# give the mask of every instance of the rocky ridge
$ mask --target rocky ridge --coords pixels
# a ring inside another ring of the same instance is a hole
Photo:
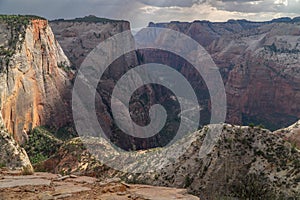
[[[299,121],[294,124],[286,128],[281,129],[275,132],[276,133],[282,137],[286,140],[290,142],[295,148],[300,148],[300,121]]]
[[[202,199],[206,199],[226,197],[239,198],[245,198],[252,194],[257,198],[261,195],[265,199],[276,199],[292,197],[299,197],[300,177],[299,165],[300,161],[300,151],[290,143],[281,138],[277,133],[273,133],[266,129],[258,127],[247,127],[227,125],[222,125],[222,133],[211,152],[200,158],[199,153],[205,137],[209,134],[213,137],[215,129],[213,125],[206,126],[198,132],[192,134],[186,138],[185,142],[189,144],[186,148],[182,149],[181,143],[174,144],[174,148],[170,151],[174,155],[182,154],[179,158],[173,159],[171,155],[167,164],[162,164],[166,157],[162,150],[158,149],[148,150],[153,152],[153,156],[144,161],[143,151],[138,151],[125,160],[133,159],[131,164],[125,164],[122,160],[118,159],[118,155],[113,153],[110,144],[97,138],[85,140],[83,144],[79,138],[74,139],[64,146],[53,156],[44,162],[37,166],[37,169],[47,170],[58,173],[79,174],[94,176],[103,179],[110,177],[120,177],[130,183],[139,183],[160,186],[187,188],[189,192],[200,197]],[[100,163],[97,159],[97,155],[91,155],[84,145],[91,146],[98,148],[99,156],[108,158],[107,162],[110,164],[123,165],[127,171],[142,169],[146,170],[156,169],[160,168],[162,170],[146,173],[139,173],[135,174],[116,171],[108,166],[104,163]],[[74,153],[73,149],[81,149]],[[66,163],[73,163],[73,165],[66,165]]]

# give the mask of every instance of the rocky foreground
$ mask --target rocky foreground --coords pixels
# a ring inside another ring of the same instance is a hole
[[[77,176],[73,175],[63,176],[47,173],[36,173],[33,175],[26,176],[20,175],[20,171],[0,171],[0,200],[14,200],[19,199],[38,200],[73,199],[81,200],[85,199],[118,200],[168,200],[172,199],[191,200],[199,200],[199,198],[188,194],[185,189],[180,189],[148,186],[144,185],[133,185],[127,184],[118,179],[110,179],[102,182],[95,178],[84,176]]]
[[[111,146],[106,142],[96,138],[84,141],[83,145],[81,138],[75,138],[63,144],[56,153],[46,160],[38,163],[34,165],[36,170],[47,171],[54,173],[84,175],[97,177],[103,180],[113,177],[118,177],[130,183],[139,184],[144,184],[167,187],[186,188],[188,192],[203,199],[235,198],[242,199],[246,199],[252,196],[252,199],[298,199],[300,196],[300,153],[297,147],[286,140],[279,134],[260,127],[236,126],[226,124],[220,125],[222,132],[219,138],[216,138],[215,144],[210,152],[200,159],[201,146],[205,146],[204,138],[213,136],[215,129],[215,125],[209,125],[187,137],[185,145],[188,144],[183,152],[181,146],[176,144],[170,151],[173,155],[167,155],[170,162],[162,165],[162,161],[166,161],[165,155],[160,148],[148,150],[154,154],[149,158],[144,157],[144,151],[138,151],[126,159],[119,159],[118,155],[114,154]],[[120,172],[111,168],[103,163],[99,162],[85,147],[84,144],[89,146],[94,145],[97,149],[102,159],[107,158],[110,162],[105,162],[117,166],[124,166],[123,171],[140,171],[144,169],[150,173],[133,174]],[[156,171],[152,172],[151,169],[161,169]],[[178,158],[174,158],[181,153],[183,153]]]

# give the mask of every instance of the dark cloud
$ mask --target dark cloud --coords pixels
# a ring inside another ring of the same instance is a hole
[[[219,9],[228,11],[233,12],[253,13],[265,12],[269,12],[276,11],[276,9],[274,9],[274,1],[270,0],[259,1],[253,0],[254,1],[246,0],[240,0],[236,1],[232,0],[225,0],[221,1],[211,1],[210,4]]]
[[[1,13],[12,14],[34,14],[46,17],[50,19],[63,18],[72,18],[92,14],[96,14],[100,16],[106,16],[112,18],[120,16],[120,12],[124,14],[128,6],[132,5],[131,0],[80,0],[33,0],[0,0],[1,4],[0,11]]]
[[[290,15],[300,14],[300,0],[50,0],[0,0],[0,13],[9,14],[33,14],[42,16],[49,19],[64,18],[73,18],[93,14],[102,17],[130,20],[135,27],[144,26],[150,21],[156,21],[187,20],[191,21],[197,19],[218,19],[222,16],[215,16],[226,12],[228,17],[243,17],[255,14],[258,15],[250,19],[259,19],[263,16],[272,16],[272,14],[283,13],[280,15],[292,16]]]
[[[190,7],[196,4],[204,2],[205,1],[197,0],[138,0],[142,3],[146,5],[148,5],[160,7],[170,7],[174,6],[181,7]]]

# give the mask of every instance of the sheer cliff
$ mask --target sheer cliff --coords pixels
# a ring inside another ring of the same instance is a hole
[[[63,49],[65,53],[70,60],[74,68],[78,69],[83,61],[90,52],[98,45],[103,41],[113,35],[120,33],[124,31],[130,30],[130,24],[128,21],[114,20],[100,18],[93,16],[89,16],[82,18],[77,18],[73,20],[55,20],[50,22],[50,25],[54,33],[56,38]]]
[[[89,54],[93,50],[103,41],[117,34],[130,30],[130,25],[128,21],[115,20],[111,20],[100,18],[93,16],[88,16],[83,18],[79,18],[72,20],[59,20],[51,21],[50,24],[57,39],[61,45],[64,51],[69,58],[74,69],[78,70],[83,61]],[[161,135],[147,139],[141,139],[125,134],[118,128],[114,122],[110,105],[111,103],[111,95],[114,88],[119,79],[127,72],[131,69],[141,64],[141,59],[136,51],[132,51],[121,56],[110,65],[99,82],[99,85],[97,89],[96,105],[98,120],[102,128],[109,139],[124,149],[131,149],[135,148],[139,149],[144,148],[154,147],[158,146],[159,136],[161,139]],[[152,85],[147,85],[144,87],[139,89],[132,97],[130,106],[130,110],[134,113],[132,117],[137,123],[146,125],[149,121],[149,116],[148,112],[151,105],[160,100],[165,101],[165,102],[171,99],[166,100],[166,95],[162,98],[156,98]],[[123,39],[127,42],[129,41],[134,37],[131,35]],[[107,57],[111,57],[115,52],[112,51],[108,53]]]
[[[51,125],[59,127],[69,120],[69,114],[65,108],[68,100],[66,91],[69,86],[69,79],[66,72],[62,69],[69,67],[70,63],[57,41],[55,39],[47,20],[31,16],[0,16],[0,56],[1,60],[0,65],[1,70],[0,77],[0,93],[1,111],[3,116],[4,124],[8,131],[13,134],[15,139],[19,142],[21,133],[24,128],[28,131],[37,126],[44,125]]]

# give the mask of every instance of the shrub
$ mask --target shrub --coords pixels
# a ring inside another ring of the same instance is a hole
[[[25,147],[25,149],[29,157],[31,162],[35,164],[46,159],[57,152],[57,151],[62,144],[62,141],[53,136],[54,135],[50,132],[44,127],[36,127],[31,133],[29,136],[29,140]]]
[[[239,199],[263,199],[261,200],[270,199],[275,199],[276,194],[271,185],[270,185],[265,177],[257,174],[248,174],[248,175],[240,177],[239,178],[232,186],[232,191],[235,197]]]
[[[254,123],[249,123],[249,127],[254,128],[255,124],[254,126]]]
[[[48,157],[42,154],[39,153],[35,155],[30,158],[32,164],[36,164],[41,162],[47,159]]]
[[[185,183],[184,187],[187,188],[190,186],[191,186],[191,185],[193,181],[193,179],[192,179],[187,175],[185,178]]]
[[[297,149],[297,147],[295,143],[293,143],[291,149],[291,153],[294,154],[298,152]]]

